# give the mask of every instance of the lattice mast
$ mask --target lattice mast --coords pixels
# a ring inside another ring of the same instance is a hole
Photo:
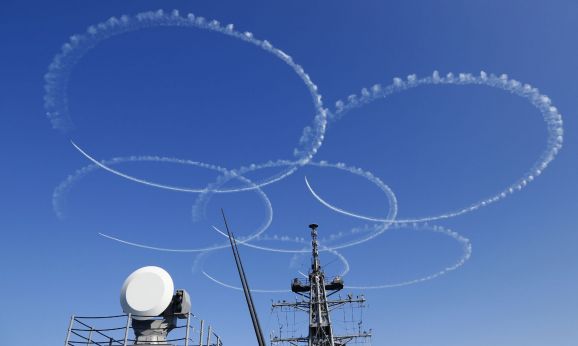
[[[349,342],[361,338],[371,338],[371,332],[361,331],[347,335],[334,335],[331,319],[331,311],[345,304],[356,303],[362,304],[366,301],[363,296],[354,298],[350,295],[345,299],[331,300],[327,298],[343,289],[344,286],[342,278],[338,276],[329,282],[325,282],[325,274],[321,266],[319,256],[319,249],[316,224],[312,224],[308,226],[311,230],[312,246],[312,259],[311,270],[308,277],[308,282],[303,283],[297,278],[294,279],[291,286],[293,292],[305,298],[301,301],[297,301],[294,303],[284,301],[272,304],[273,309],[278,308],[288,308],[307,312],[309,316],[309,325],[308,336],[296,337],[271,337],[271,345],[282,344],[284,343],[293,345],[306,344],[309,346],[340,346],[345,345]]]

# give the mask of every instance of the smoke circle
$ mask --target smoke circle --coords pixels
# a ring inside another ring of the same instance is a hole
[[[299,251],[288,251],[288,253],[301,254],[311,253],[311,244],[303,238],[278,235],[268,236],[265,235],[254,238],[253,241],[272,241],[289,242],[303,245],[303,250]],[[218,279],[213,275],[210,274],[205,270],[204,265],[208,258],[213,253],[204,252],[198,256],[193,265],[193,272],[197,271],[197,269],[208,279],[217,284],[226,288],[237,290],[242,290],[241,287],[226,283]],[[343,268],[337,276],[344,277],[350,272],[350,266],[348,260],[342,254],[335,250],[326,247],[320,244],[320,251],[328,252],[336,256],[338,260],[342,263]],[[286,289],[271,289],[251,288],[251,292],[258,293],[288,293],[292,290]],[[267,247],[255,246],[244,241],[242,244],[260,250],[269,248]],[[307,277],[306,273],[298,272],[302,276]]]
[[[232,192],[251,189],[280,180],[296,171],[297,167],[304,165],[312,159],[323,142],[327,119],[327,113],[323,105],[322,98],[312,80],[300,65],[293,61],[292,57],[274,46],[269,41],[255,38],[251,32],[238,32],[232,24],[224,26],[217,20],[208,20],[190,13],[182,17],[177,9],[167,13],[161,10],[138,13],[134,16],[125,15],[110,18],[106,21],[88,27],[85,33],[72,35],[69,40],[61,47],[61,51],[54,56],[44,77],[44,107],[48,118],[54,128],[66,133],[74,127],[69,113],[67,91],[70,76],[75,66],[86,53],[103,41],[111,37],[141,29],[161,26],[166,27],[176,27],[202,29],[226,35],[254,45],[273,55],[291,67],[308,89],[316,112],[312,124],[304,128],[298,145],[293,151],[296,159],[291,166],[287,167],[284,171],[263,180],[254,186],[235,189],[230,189]],[[255,165],[251,165],[234,172],[239,175],[253,170]]]
[[[353,94],[348,97],[346,101],[337,101],[335,110],[331,112],[329,117],[330,121],[336,121],[347,114],[350,110],[361,107],[378,99],[383,99],[393,94],[424,85],[481,85],[506,91],[526,99],[536,108],[540,111],[547,128],[548,137],[546,147],[532,166],[516,181],[497,193],[458,210],[450,211],[437,215],[396,220],[391,222],[423,222],[449,218],[470,212],[498,201],[524,188],[544,171],[562,148],[564,131],[562,117],[557,108],[553,106],[550,98],[542,93],[536,88],[513,79],[504,74],[498,76],[481,71],[478,77],[468,73],[461,73],[456,76],[452,73],[448,73],[445,77],[441,76],[437,70],[431,76],[418,79],[416,75],[409,75],[406,81],[395,77],[392,84],[385,86],[377,84],[370,88],[362,88],[360,95]],[[323,200],[311,190],[314,196],[323,204],[337,211],[338,208]],[[341,210],[342,213],[365,220],[370,217]],[[379,219],[383,221],[391,221],[387,219]]]
[[[316,199],[323,201],[324,204],[334,210],[347,216],[361,218],[374,224],[373,231],[359,239],[331,245],[325,243],[325,249],[337,250],[361,244],[373,239],[386,231],[396,218],[398,211],[398,206],[397,199],[392,189],[379,178],[369,172],[357,167],[350,166],[344,163],[332,163],[325,161],[310,161],[307,166],[336,169],[359,176],[367,180],[373,184],[384,193],[388,201],[388,206],[387,213],[384,218],[366,217],[357,217],[357,214],[351,213],[338,208],[330,206],[316,195],[306,176],[305,183]],[[200,193],[193,207],[193,217],[199,217],[205,213],[206,206],[215,190],[210,188],[206,192]],[[303,250],[293,250],[270,247],[259,246],[246,241],[243,245],[267,251],[286,253],[299,253]],[[334,234],[327,237],[327,241],[334,242],[345,235],[343,234]],[[275,165],[290,165],[290,162],[278,161]],[[359,233],[352,230],[351,234]],[[216,229],[220,233],[225,236],[220,230]]]
[[[104,161],[99,164],[93,164],[82,167],[70,175],[57,186],[54,191],[52,201],[54,210],[58,217],[63,217],[62,202],[66,195],[77,182],[90,173],[95,171],[100,168],[130,162],[147,162],[168,163],[192,166],[212,170],[225,175],[229,174],[229,170],[215,165],[199,162],[174,158],[153,156],[130,156],[128,157],[119,157]],[[203,252],[230,247],[227,241],[222,245],[218,245],[202,248],[170,248],[158,247],[126,240],[104,233],[99,233],[99,235],[111,240],[128,245],[151,250],[171,252]],[[261,235],[270,227],[273,219],[273,210],[270,200],[261,188],[255,186],[253,190],[258,194],[262,201],[266,211],[266,216],[261,225],[256,231],[238,242],[248,241]],[[234,177],[247,185],[255,185],[250,180],[241,176]]]
[[[457,241],[462,247],[462,256],[452,264],[440,270],[425,276],[410,280],[399,282],[390,283],[375,285],[352,285],[347,287],[351,289],[360,289],[360,290],[393,288],[412,285],[435,279],[457,269],[462,266],[471,258],[472,252],[472,248],[471,241],[467,238],[452,230],[440,226],[432,225],[425,223],[415,223],[397,223],[391,226],[391,230],[398,229],[407,228],[414,231],[429,231],[447,236]]]

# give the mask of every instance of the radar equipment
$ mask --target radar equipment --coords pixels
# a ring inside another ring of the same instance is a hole
[[[320,263],[318,237],[317,231],[318,225],[311,224],[312,254],[311,269],[306,283],[297,278],[292,281],[291,291],[304,298],[300,301],[293,302],[282,301],[272,304],[272,308],[285,312],[292,311],[303,311],[308,313],[308,336],[283,336],[283,326],[281,326],[278,335],[271,335],[271,345],[292,345],[325,346],[343,346],[352,341],[368,344],[371,337],[371,331],[362,331],[361,322],[357,322],[355,328],[345,335],[335,335],[331,319],[331,311],[347,304],[357,304],[361,309],[366,299],[362,296],[355,297],[348,295],[346,299],[331,300],[327,298],[345,288],[343,281],[339,276],[330,281],[325,281],[325,274]],[[347,322],[354,322],[353,319]]]
[[[191,303],[189,294],[184,290],[178,290],[173,295],[174,285],[171,277],[164,269],[154,266],[148,266],[137,270],[127,277],[121,290],[121,305],[124,312],[132,316],[132,325],[136,338],[135,344],[166,344],[168,333],[177,326],[177,319],[185,317],[191,310]]]
[[[206,328],[203,320],[199,320],[200,328],[191,325],[192,320],[197,318],[191,313],[191,300],[189,294],[183,289],[174,290],[174,283],[170,276],[164,269],[154,266],[147,266],[136,270],[127,277],[121,289],[120,304],[126,315],[86,317],[72,316],[65,341],[65,346],[81,345],[123,345],[155,345],[174,346],[176,341],[180,345],[189,345],[210,346],[222,346],[221,338],[215,333],[210,325]],[[168,340],[168,333],[178,328],[180,335]],[[132,326],[136,339],[129,339],[129,330]],[[178,326],[178,319],[186,320],[186,325]],[[120,327],[118,320],[122,318],[126,319]],[[98,324],[98,328],[93,324],[89,324],[91,320]]]

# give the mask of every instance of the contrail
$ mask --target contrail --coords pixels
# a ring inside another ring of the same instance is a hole
[[[269,251],[269,252],[286,253],[305,254],[311,252],[311,247],[306,247],[301,250],[288,250],[276,248],[260,246],[251,243],[250,241],[269,241],[271,240],[283,242],[289,242],[301,244],[309,246],[309,243],[303,238],[298,237],[292,238],[288,236],[278,236],[270,237],[261,235],[248,241],[238,242],[241,244],[248,247],[260,250]],[[328,252],[333,254],[339,258],[343,262],[344,269],[340,275],[341,276],[347,275],[350,270],[349,263],[345,257],[338,252],[333,248],[320,244],[320,250],[323,252]],[[213,229],[222,235],[226,237],[226,233],[225,233],[215,226],[212,226]]]
[[[349,212],[334,206],[328,203],[324,200],[314,191],[309,182],[307,178],[308,177],[304,177],[306,185],[310,192],[320,203],[333,210],[339,213],[352,217],[374,222],[392,222],[395,220],[370,217],[368,217]]]
[[[67,93],[69,78],[74,68],[84,55],[101,42],[116,35],[151,27],[180,27],[200,29],[219,33],[254,45],[280,59],[296,73],[306,86],[313,102],[315,113],[312,123],[304,127],[298,143],[294,150],[294,160],[278,160],[244,166],[232,170],[209,164],[187,160],[153,156],[135,156],[99,161],[71,140],[72,145],[92,163],[74,172],[54,190],[52,203],[57,216],[63,217],[62,199],[76,181],[99,168],[124,179],[151,187],[186,193],[197,193],[198,197],[192,209],[194,219],[203,214],[209,201],[214,193],[229,193],[253,190],[258,193],[264,203],[266,214],[264,222],[253,234],[242,238],[239,244],[261,250],[282,253],[308,253],[310,249],[291,250],[255,245],[253,241],[274,240],[307,245],[305,239],[282,236],[267,237],[262,234],[272,225],[273,210],[270,200],[261,188],[284,179],[305,165],[342,170],[365,178],[378,187],[388,198],[387,213],[382,217],[374,217],[351,212],[327,202],[315,191],[306,177],[304,182],[314,198],[329,209],[344,215],[371,222],[365,229],[355,229],[330,235],[327,240],[321,240],[321,249],[337,256],[344,265],[343,277],[349,270],[349,262],[336,250],[364,243],[375,238],[387,230],[404,228],[417,231],[430,231],[451,237],[462,245],[463,254],[455,263],[427,276],[403,282],[374,285],[348,286],[353,289],[376,289],[406,286],[434,279],[460,267],[471,257],[472,249],[470,240],[451,230],[438,226],[429,226],[425,221],[445,219],[464,214],[498,201],[523,188],[543,172],[562,148],[564,131],[562,117],[548,96],[541,94],[538,89],[503,75],[498,76],[482,72],[477,76],[467,73],[441,75],[435,70],[431,76],[420,78],[410,74],[406,79],[394,78],[392,84],[385,86],[377,84],[370,88],[363,88],[359,95],[350,95],[346,101],[338,101],[331,112],[324,108],[321,95],[309,76],[290,56],[267,41],[255,38],[252,33],[236,31],[231,24],[227,25],[190,14],[182,17],[176,9],[169,13],[160,10],[139,13],[133,16],[112,17],[106,21],[89,27],[85,33],[73,35],[54,57],[44,77],[45,83],[44,107],[53,127],[64,132],[73,128],[68,105]],[[334,164],[324,161],[314,162],[313,158],[323,143],[328,120],[337,121],[353,109],[361,107],[374,101],[421,85],[481,85],[506,91],[526,99],[540,112],[546,125],[548,134],[546,147],[534,164],[518,180],[499,192],[463,208],[438,215],[401,220],[396,219],[398,210],[397,199],[392,190],[377,177],[368,171],[340,163]],[[119,163],[141,161],[160,162],[190,165],[216,171],[219,175],[216,181],[204,187],[184,187],[158,183],[127,174],[111,167]],[[210,247],[191,249],[181,249],[157,247],[129,241],[103,233],[98,235],[123,244],[156,251],[201,253],[195,262],[194,267],[204,260],[209,251],[230,247],[227,243]],[[258,182],[244,178],[244,174],[267,168],[282,168],[281,171]],[[203,270],[205,276],[216,283],[232,289],[241,289],[215,279]],[[343,243],[337,243],[342,237],[361,234],[359,239]],[[243,185],[226,188],[222,187],[233,178],[239,180]],[[256,292],[281,293],[289,290],[252,290]],[[225,236],[219,229],[213,226],[215,230]]]
[[[182,17],[177,9],[167,13],[162,10],[137,13],[135,16],[125,15],[110,18],[106,21],[88,27],[85,33],[72,35],[67,43],[63,45],[60,52],[55,55],[44,77],[45,83],[44,105],[46,113],[54,128],[66,132],[73,127],[69,111],[67,91],[70,76],[74,68],[86,53],[103,41],[109,38],[126,33],[153,27],[175,27],[201,29],[222,34],[253,45],[271,54],[285,63],[298,75],[309,91],[315,110],[315,114],[312,124],[305,127],[297,147],[293,150],[296,160],[282,173],[264,180],[260,184],[269,183],[273,179],[279,180],[295,171],[295,167],[303,165],[311,160],[322,144],[327,124],[327,111],[324,107],[318,88],[304,70],[302,66],[296,63],[290,55],[272,45],[269,41],[257,39],[251,32],[238,32],[232,24],[222,25],[218,20],[210,20],[190,13]],[[243,174],[248,171],[239,171],[238,174]]]
[[[396,221],[400,222],[422,222],[449,218],[470,212],[500,200],[513,193],[520,190],[542,173],[562,148],[564,131],[562,117],[557,108],[553,106],[550,98],[540,93],[538,89],[528,84],[524,84],[503,74],[499,76],[481,71],[478,77],[468,73],[461,73],[456,76],[452,73],[448,73],[445,77],[441,76],[437,70],[431,76],[418,79],[416,75],[409,75],[405,81],[400,78],[394,78],[393,83],[385,87],[377,84],[369,89],[362,88],[360,95],[350,95],[345,102],[340,100],[336,102],[336,109],[330,113],[330,121],[337,121],[351,110],[363,106],[376,100],[386,98],[393,94],[423,85],[481,85],[507,91],[515,95],[525,98],[536,108],[540,111],[547,128],[548,135],[547,146],[533,165],[521,178],[493,196],[483,199],[464,208],[438,215]],[[368,217],[340,210],[341,213],[363,219],[368,219]],[[319,198],[320,202],[328,207],[328,203]],[[333,210],[338,211],[338,207],[332,206]]]
[[[98,234],[108,239],[116,241],[125,244],[146,249],[170,252],[204,252],[226,248],[231,245],[225,243],[203,248],[182,249],[158,247],[148,245],[135,242],[128,241],[102,233]],[[265,219],[261,226],[252,234],[238,240],[238,244],[243,244],[248,241],[257,238],[265,232],[270,226],[273,220],[273,209],[270,201],[266,194],[259,188],[254,191],[258,191],[265,205],[266,213]]]
[[[429,231],[447,236],[457,241],[462,247],[462,256],[451,265],[431,274],[415,279],[394,283],[375,285],[347,285],[347,289],[358,289],[362,290],[394,288],[416,284],[435,279],[457,269],[462,266],[471,258],[472,252],[472,248],[471,241],[467,238],[454,231],[440,226],[430,225],[426,223],[400,223],[392,226],[391,229],[394,230],[407,229],[411,231]],[[339,276],[344,276],[350,271],[349,262],[338,252],[332,251],[344,264],[345,268],[344,273]],[[218,280],[206,273],[206,271],[202,270],[203,274],[216,283],[225,287],[235,289],[241,289],[238,287],[230,285]],[[257,246],[246,242],[242,245],[267,251],[282,252],[275,249]],[[287,290],[262,290],[262,292],[272,293],[281,292],[287,292]],[[291,241],[290,237],[283,236],[275,239],[282,241]],[[227,235],[221,231],[217,227],[213,226],[216,231],[222,234]],[[333,249],[325,247],[324,251],[330,251]],[[266,238],[260,237],[254,240],[263,240]],[[287,252],[298,252],[296,251],[284,251]],[[310,249],[304,251],[310,252]],[[273,239],[269,237],[268,240]]]
[[[96,165],[105,170],[116,175],[134,182],[158,188],[175,191],[181,192],[194,193],[199,193],[205,191],[205,189],[195,189],[191,188],[179,187],[155,183],[147,180],[136,178],[109,167],[103,163],[98,161],[88,154],[71,140],[71,144],[84,156]]]
[[[418,231],[427,230],[446,235],[458,241],[462,246],[463,253],[461,257],[453,264],[434,273],[420,278],[396,283],[376,285],[358,285],[346,286],[351,289],[360,289],[364,290],[373,289],[377,289],[394,288],[416,284],[435,279],[457,269],[463,265],[466,261],[470,259],[472,252],[472,248],[470,240],[453,231],[440,226],[431,226],[426,223],[418,224],[420,223],[405,223],[401,224],[395,224],[392,229],[397,229],[405,227],[410,227],[409,229]]]
[[[321,246],[323,251],[327,251],[337,256],[343,265],[343,269],[338,276],[344,277],[350,272],[350,265],[346,258],[340,253],[334,250],[328,249],[325,247]],[[254,239],[253,241],[274,240],[285,242],[293,242],[308,245],[308,242],[301,238],[291,238],[287,236],[275,237],[277,238],[265,237],[259,237],[258,239]],[[217,284],[230,289],[241,290],[242,288],[232,285],[226,283],[217,279],[209,274],[203,269],[201,269],[202,274],[209,279]],[[251,289],[252,292],[259,293],[283,293],[290,292],[290,290],[284,289],[277,289],[273,290],[267,289]],[[242,245],[257,249],[275,252],[283,252],[278,250],[254,245],[247,242],[243,242]],[[207,253],[206,251],[203,255],[198,257],[193,266],[193,268],[199,267],[203,268]],[[215,226],[212,227],[222,235],[227,235]],[[310,253],[311,249],[310,248],[303,250],[303,253]],[[307,275],[299,271],[297,273],[305,277],[309,277]],[[293,253],[296,251],[287,251],[287,253]]]
[[[57,187],[53,193],[52,201],[54,210],[57,215],[62,218],[64,214],[62,208],[62,201],[72,186],[79,180],[88,174],[100,168],[110,171],[115,171],[109,165],[131,162],[149,162],[170,163],[188,165],[214,170],[227,175],[227,170],[221,167],[214,165],[193,161],[174,158],[153,156],[131,156],[115,158],[107,161],[99,162],[91,158],[90,159],[94,164],[83,167],[68,177],[61,183]],[[173,252],[200,252],[214,250],[229,247],[227,243],[210,247],[193,249],[181,249],[157,247],[125,240],[114,236],[103,233],[98,234],[104,237],[127,245],[153,250]],[[264,233],[270,226],[273,220],[273,209],[270,201],[267,195],[259,188],[253,189],[260,197],[265,207],[265,218],[261,226],[252,234],[238,243],[255,238]],[[248,179],[241,176],[234,177],[247,184],[254,184]],[[78,150],[83,153],[82,149],[75,145]],[[176,191],[184,192],[179,190]]]
[[[227,192],[227,193],[232,191],[221,191],[217,187],[234,178],[241,180],[253,187],[246,189],[248,190],[258,188],[260,196],[264,194],[258,186],[239,175],[233,174],[229,171],[221,167],[190,161],[182,160],[173,162],[195,165],[201,165],[201,167],[216,170],[224,175],[218,179],[218,183],[212,184],[204,188],[188,188],[161,184],[138,178],[128,175],[110,167],[106,164],[95,159],[84,150],[71,141],[72,145],[84,156],[97,166],[109,172],[128,180],[152,187],[187,193],[202,193],[197,199],[192,209],[194,219],[198,219],[200,215],[203,215],[207,204],[211,197],[212,193]],[[391,189],[378,178],[372,174],[359,168],[348,166],[343,163],[339,163],[333,164],[326,161],[315,162],[311,161],[307,165],[323,168],[330,168],[342,170],[365,178],[372,182],[385,194],[388,199],[388,212],[385,219],[372,218],[360,216],[332,206],[319,197],[311,187],[306,177],[305,179],[307,186],[311,192],[320,202],[336,211],[346,215],[356,217],[375,222],[385,222],[381,230],[363,239],[351,242],[334,247],[334,249],[340,249],[359,244],[372,239],[382,233],[387,229],[387,223],[392,223],[397,214],[397,201],[395,195]],[[293,164],[289,161],[267,162],[268,167],[277,167]],[[272,207],[269,200],[265,196],[269,213],[272,214]]]
[[[332,163],[325,161],[311,161],[306,165],[322,168],[329,168],[341,170],[365,178],[375,185],[384,193],[388,200],[388,211],[384,218],[375,218],[359,216],[356,214],[348,212],[333,206],[331,208],[346,215],[363,219],[368,221],[384,223],[379,231],[369,237],[338,246],[333,248],[338,249],[360,244],[373,238],[384,232],[387,228],[389,223],[393,222],[397,215],[398,209],[398,205],[396,197],[391,188],[370,172],[357,167],[349,166],[344,163]],[[212,195],[212,191],[199,194],[199,195],[193,206],[194,215],[205,215],[206,207]],[[313,195],[322,203],[329,207],[330,205],[318,196],[315,193],[305,178],[306,183]],[[275,163],[271,163],[271,165],[290,165],[289,161],[280,161]]]
[[[202,272],[205,277],[206,277],[215,283],[224,287],[236,290],[241,290],[243,289],[237,286],[231,285],[230,285],[216,279],[203,270]],[[250,289],[251,292],[258,293],[287,293],[291,291],[286,289],[284,290],[279,290],[257,289]]]

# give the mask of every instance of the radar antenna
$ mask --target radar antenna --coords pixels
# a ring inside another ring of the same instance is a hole
[[[357,304],[361,310],[366,299],[362,296],[353,297],[350,293],[347,298],[327,299],[344,288],[343,280],[339,275],[330,281],[325,281],[325,274],[320,263],[318,237],[317,231],[318,225],[311,224],[312,254],[311,268],[307,281],[303,282],[297,278],[292,281],[291,291],[305,298],[300,301],[290,302],[282,301],[272,304],[272,308],[285,313],[301,311],[308,313],[308,336],[288,335],[283,335],[284,326],[280,326],[279,335],[271,335],[271,345],[297,345],[320,346],[342,346],[351,342],[369,344],[372,332],[362,330],[361,322],[357,323],[353,317],[349,322],[356,324],[355,328],[349,330],[343,335],[335,335],[330,312],[347,304]],[[294,331],[293,327],[284,329]]]

